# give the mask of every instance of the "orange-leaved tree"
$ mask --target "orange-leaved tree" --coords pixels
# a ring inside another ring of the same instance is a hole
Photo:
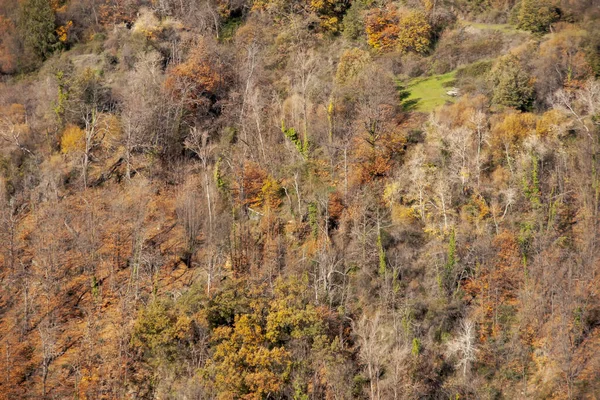
[[[207,111],[214,105],[225,88],[227,81],[227,69],[220,59],[207,39],[201,38],[190,52],[186,61],[180,64],[175,65],[168,70],[165,87],[177,101],[181,101],[186,108],[192,110],[203,110]]]
[[[431,27],[425,15],[418,11],[413,11],[399,12],[394,6],[390,5],[385,9],[374,9],[366,16],[366,30],[369,44],[374,48],[381,51],[388,51],[397,50],[404,53],[408,52],[425,53],[428,49],[430,45]]]
[[[375,8],[366,16],[366,31],[369,45],[378,50],[385,51],[392,50],[396,45],[399,35],[400,28],[399,23],[400,17],[397,9],[394,6],[390,5],[384,9]]]

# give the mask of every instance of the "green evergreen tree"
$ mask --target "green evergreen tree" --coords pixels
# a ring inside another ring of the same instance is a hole
[[[351,40],[356,40],[365,35],[364,18],[362,14],[365,9],[365,4],[361,1],[355,1],[348,10],[345,15],[343,19],[343,35],[347,38]]]
[[[28,51],[39,60],[45,60],[53,51],[57,42],[55,31],[55,16],[48,0],[26,0],[21,4],[20,27],[21,34],[26,50]]]
[[[533,103],[534,97],[534,90],[531,78],[523,69],[517,56],[511,54],[500,59],[491,72],[490,78],[493,89],[493,95],[492,99],[493,103],[510,107],[523,111],[530,109]]]
[[[549,31],[550,25],[558,19],[559,15],[556,8],[547,0],[522,0],[517,15],[517,28],[529,31],[536,33],[543,33]]]

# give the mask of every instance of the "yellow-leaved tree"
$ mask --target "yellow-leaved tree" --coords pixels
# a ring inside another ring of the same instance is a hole
[[[426,16],[422,13],[418,11],[411,11],[402,15],[400,19],[400,27],[397,45],[400,51],[404,53],[406,52],[425,53],[428,49],[431,43],[430,39],[431,33],[431,27],[427,20]]]
[[[401,12],[391,5],[384,9],[374,9],[366,16],[366,30],[368,43],[375,49],[383,52],[388,51],[397,50],[403,53],[409,52],[424,53],[428,50],[431,43],[431,27],[427,20],[426,15],[419,11],[407,11]]]
[[[79,152],[84,151],[85,147],[85,135],[83,130],[77,126],[72,124],[68,124],[64,130],[61,137],[60,144],[61,152],[64,154],[73,154]]]
[[[235,315],[233,326],[223,325],[215,328],[211,339],[215,350],[205,371],[214,378],[214,385],[220,399],[229,399],[233,398],[255,400],[278,396],[293,381],[296,393],[302,396],[316,390],[306,383],[306,376],[314,377],[318,372],[313,369],[313,351],[327,341],[325,334],[323,317],[317,308],[307,301],[308,287],[307,279],[292,278],[276,280],[272,301],[261,298],[252,299],[249,312]]]

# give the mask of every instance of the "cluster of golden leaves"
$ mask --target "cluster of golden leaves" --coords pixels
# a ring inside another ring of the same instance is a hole
[[[375,49],[384,52],[395,50],[405,53],[408,52],[425,53],[428,49],[431,43],[431,27],[424,13],[417,11],[399,11],[393,4],[384,9],[375,8],[367,15],[365,23],[368,43]]]

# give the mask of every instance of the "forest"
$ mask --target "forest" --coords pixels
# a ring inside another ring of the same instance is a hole
[[[596,0],[0,0],[0,399],[365,400],[408,399],[598,399],[600,395],[600,2]]]

